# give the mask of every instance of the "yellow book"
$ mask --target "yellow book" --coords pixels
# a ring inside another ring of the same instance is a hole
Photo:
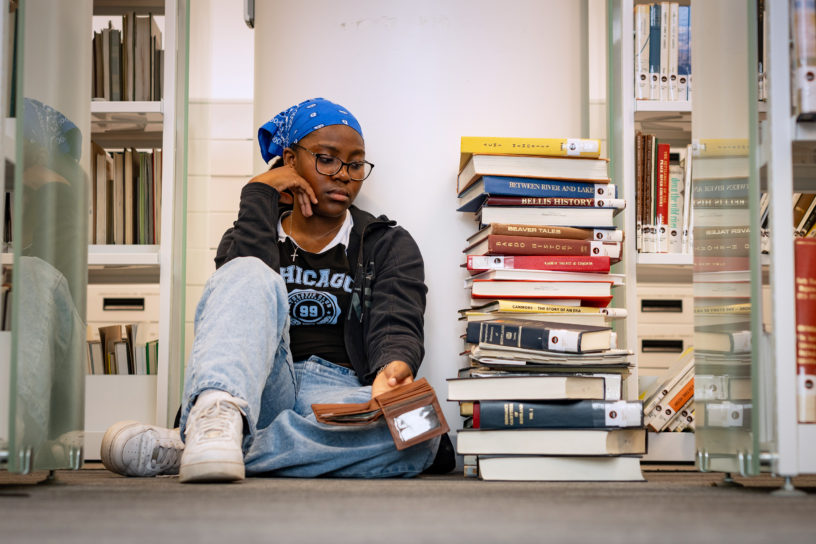
[[[542,303],[522,302],[511,300],[497,300],[486,305],[472,309],[481,312],[501,312],[534,313],[569,314],[583,313],[592,314],[598,314],[610,317],[625,317],[628,310],[621,308],[604,308],[580,306],[568,306]]]
[[[709,138],[707,139],[694,139],[692,142],[692,149],[693,155],[697,157],[712,156],[749,156],[749,140],[746,138]]]
[[[579,157],[596,158],[600,157],[600,140],[596,139],[564,138],[530,138],[462,136],[461,140],[460,153],[460,172],[472,154],[517,155]]]
[[[698,306],[694,308],[694,313],[699,315],[722,314],[751,314],[751,302],[748,303],[740,303],[720,305]]]

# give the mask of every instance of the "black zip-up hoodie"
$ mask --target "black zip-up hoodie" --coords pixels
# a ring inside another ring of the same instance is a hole
[[[351,205],[353,224],[347,254],[354,281],[350,308],[346,312],[344,331],[346,351],[361,383],[368,385],[372,383],[379,369],[394,360],[402,360],[409,364],[415,376],[424,355],[424,316],[427,288],[424,282],[424,264],[418,246],[407,231],[383,215],[376,217]],[[277,226],[282,208],[279,202],[279,193],[270,186],[254,181],[242,189],[238,218],[222,237],[215,259],[216,269],[235,257],[257,257],[276,271],[280,269]]]

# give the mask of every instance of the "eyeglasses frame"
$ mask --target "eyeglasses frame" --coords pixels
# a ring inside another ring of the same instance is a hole
[[[367,160],[346,162],[335,156],[323,153],[315,153],[301,145],[293,142],[289,147],[296,147],[306,151],[313,155],[315,159],[315,169],[318,174],[330,176],[337,175],[345,166],[349,177],[353,181],[357,181],[361,182],[369,177],[375,165]],[[331,174],[321,172],[318,168],[318,161],[321,156],[324,157],[329,157],[340,162],[340,165],[336,171]],[[353,178],[349,166],[355,163],[364,163],[370,165],[370,169],[364,178],[360,179]]]

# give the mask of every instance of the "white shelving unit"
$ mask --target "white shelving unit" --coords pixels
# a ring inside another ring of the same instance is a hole
[[[135,101],[123,102],[91,101],[92,138],[105,148],[129,147],[142,148],[160,147],[162,151],[162,172],[161,245],[90,245],[88,254],[89,282],[159,283],[159,357],[157,374],[149,376],[86,375],[85,458],[97,459],[102,436],[108,425],[122,419],[132,419],[165,426],[170,425],[180,399],[180,379],[183,335],[184,199],[184,145],[186,117],[186,82],[178,80],[178,69],[185,66],[186,44],[184,15],[180,15],[180,6],[186,7],[186,0],[94,0],[94,16],[119,16],[129,11],[164,16],[163,43],[164,49],[163,100],[147,102]]]
[[[616,128],[610,148],[610,156],[614,156],[615,180],[622,180],[623,197],[630,203],[636,203],[635,172],[635,139],[636,127],[639,123],[645,131],[656,134],[658,138],[674,145],[690,143],[690,117],[692,105],[690,101],[635,100],[634,33],[634,5],[641,2],[634,0],[611,0],[609,4],[608,16],[613,21],[610,45],[610,124]],[[626,307],[630,309],[626,335],[627,346],[637,346],[640,341],[638,333],[638,284],[659,283],[678,283],[691,285],[693,256],[689,254],[637,253],[633,236],[627,235],[626,258],[636,265],[627,271],[627,294]],[[650,454],[643,460],[653,462],[694,462],[693,433],[650,433],[649,442]],[[627,206],[625,220],[627,233],[635,233],[636,211],[634,206]]]
[[[771,401],[763,410],[773,421],[771,441],[774,451],[767,452],[773,472],[784,477],[807,473],[816,473],[816,424],[801,424],[797,422],[796,407],[796,340],[795,336],[793,243],[790,234],[792,219],[790,196],[793,191],[812,191],[814,182],[800,183],[791,160],[791,145],[795,142],[816,142],[816,123],[798,123],[790,117],[789,32],[790,13],[788,0],[771,0],[766,2],[769,31],[767,44],[769,56],[769,79],[772,83],[767,107],[770,142],[770,154],[767,167],[768,189],[770,196],[770,224],[772,253],[770,259],[771,274],[773,335],[770,339],[770,360],[763,361],[763,368],[772,368],[775,386]]]

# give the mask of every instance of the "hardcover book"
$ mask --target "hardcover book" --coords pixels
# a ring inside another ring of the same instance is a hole
[[[462,454],[493,455],[584,455],[592,456],[615,455],[641,455],[646,453],[646,429],[508,429],[496,430],[464,429],[457,432],[457,453]]]
[[[600,157],[600,140],[579,138],[533,138],[511,137],[488,137],[462,136],[460,147],[460,171],[473,154],[518,155],[588,157],[595,158]]]
[[[491,223],[482,228],[467,239],[467,245],[471,245],[485,238],[490,234],[500,234],[518,236],[526,236],[583,240],[608,241],[623,241],[624,235],[622,230],[614,229],[586,229],[561,226]]]
[[[578,299],[584,302],[580,305],[597,305],[606,306],[611,300],[611,282],[578,282],[495,280],[476,280],[471,283],[471,298],[486,298],[561,299]]]
[[[554,256],[561,255],[584,256],[608,256],[614,263],[621,258],[621,242],[615,242],[565,239],[525,236],[518,236],[495,234],[490,234],[484,239],[464,249],[464,253],[471,255],[539,255]]]
[[[492,175],[482,175],[459,194],[457,211],[476,211],[488,196],[512,196],[530,198],[557,198],[602,200],[615,199],[616,195],[615,186],[611,184],[553,179],[535,179],[528,177],[519,177]]]
[[[798,392],[797,390],[798,420],[803,423],[816,423],[816,388],[814,388],[816,372],[816,239],[795,239],[794,244],[795,278],[795,293],[796,343],[797,354],[796,359]]]
[[[461,193],[481,176],[485,175],[523,177],[560,180],[574,180],[592,183],[608,183],[610,179],[608,173],[608,163],[607,159],[593,158],[547,157],[535,156],[505,155],[472,155],[459,174],[457,180],[457,194]]]
[[[488,270],[511,269],[538,270],[546,270],[567,272],[608,273],[610,269],[610,258],[606,256],[588,256],[584,257],[574,256],[528,256],[494,255],[490,256],[468,255],[466,266],[471,273]]]
[[[636,457],[604,457],[564,456],[558,457],[536,456],[514,456],[510,457],[496,456],[484,457],[479,455],[478,464],[479,477],[484,480],[527,481],[644,481],[640,466],[640,459]]]
[[[604,401],[590,400],[535,402],[526,401],[482,400],[473,403],[473,429],[559,428],[578,428],[643,427],[643,406],[641,401]]]
[[[501,320],[486,322],[468,323],[466,337],[467,342],[508,346],[526,349],[579,353],[607,350],[611,348],[611,328],[585,325],[571,325],[533,321],[520,320]]]
[[[448,401],[505,400],[552,400],[575,399],[603,400],[605,396],[605,387],[604,378],[598,377],[566,375],[529,376],[501,375],[490,377],[448,378]]]
[[[480,225],[486,225],[492,223],[521,223],[530,225],[549,226],[562,226],[592,228],[614,228],[614,216],[618,210],[613,208],[604,208],[594,207],[590,208],[532,207],[482,206],[476,214],[476,218]]]

